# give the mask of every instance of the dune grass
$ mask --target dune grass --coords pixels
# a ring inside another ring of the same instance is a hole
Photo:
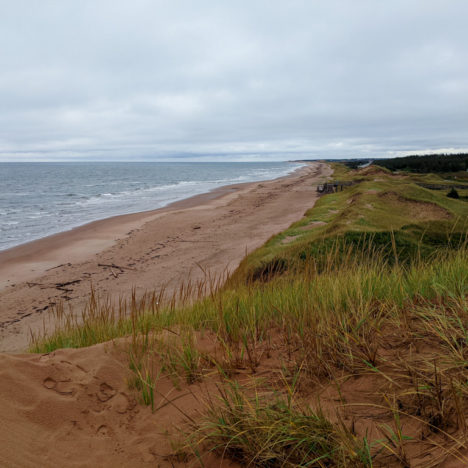
[[[93,296],[83,317],[79,319],[61,309],[56,310],[57,329],[33,337],[31,351],[48,352],[61,347],[81,347],[130,335],[129,353],[134,387],[141,393],[143,402],[154,409],[158,379],[168,375],[177,387],[217,377],[219,398],[209,395],[205,418],[190,423],[191,430],[186,442],[187,450],[197,455],[208,449],[244,464],[259,466],[436,466],[449,456],[466,463],[466,416],[468,408],[468,252],[466,237],[467,203],[416,186],[408,176],[399,179],[385,171],[351,171],[338,167],[340,179],[358,178],[359,182],[345,191],[322,197],[304,218],[248,256],[228,281],[209,278],[196,285],[181,285],[181,290],[168,298],[162,293],[115,303]],[[239,377],[247,372],[257,382],[253,388],[239,383]]]
[[[248,466],[269,467],[288,467],[309,466],[313,467],[334,466],[346,467],[357,466],[373,466],[368,442],[357,438],[342,424],[334,424],[320,410],[314,411],[309,407],[298,407],[293,404],[292,398],[276,394],[270,395],[268,399],[258,394],[251,396],[238,384],[232,382],[220,389],[217,401],[211,401],[205,417],[195,428],[191,438],[198,447],[207,441],[213,451],[221,451],[228,457]],[[289,396],[294,390],[289,388]]]
[[[353,180],[358,183],[343,191],[322,197],[302,219],[278,235],[273,237],[263,246],[245,258],[235,273],[233,280],[262,279],[267,272],[281,272],[293,269],[299,272],[308,265],[310,258],[316,263],[322,258],[328,259],[330,249],[336,250],[336,246],[342,245],[341,254],[351,244],[356,247],[353,252],[358,253],[364,248],[368,251],[373,247],[378,250],[390,261],[408,262],[419,256],[429,257],[440,248],[452,247],[456,248],[466,241],[468,225],[468,202],[447,198],[444,192],[429,190],[416,185],[410,176],[394,176],[379,167],[377,174],[349,170],[340,165],[335,165],[334,179]]]

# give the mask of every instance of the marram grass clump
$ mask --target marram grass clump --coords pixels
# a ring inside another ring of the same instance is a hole
[[[316,412],[308,406],[301,407],[293,403],[293,398],[279,395],[263,396],[257,393],[248,397],[249,391],[233,382],[229,382],[219,388],[218,401],[211,400],[204,418],[195,428],[190,438],[191,443],[196,447],[208,446],[210,450],[240,463],[244,466],[271,467],[360,467],[371,466],[370,447],[365,439],[359,440],[342,424],[332,423],[319,408]]]

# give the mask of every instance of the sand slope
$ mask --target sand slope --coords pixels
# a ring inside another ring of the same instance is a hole
[[[179,409],[195,418],[201,408],[200,402],[185,388],[177,390],[170,381],[162,379],[158,382],[158,391],[165,397],[157,396],[157,406],[163,406],[154,413],[136,401],[137,394],[128,389],[127,379],[131,375],[123,345],[108,343],[78,350],[60,350],[47,355],[0,355],[0,461],[1,467],[91,467],[125,467],[186,466],[185,462],[176,457],[176,447],[172,446],[168,437],[177,433],[177,427],[184,427],[185,420]],[[235,466],[213,457],[206,460],[207,466]],[[177,408],[173,405],[169,401],[176,401]],[[198,388],[195,393],[201,394]]]

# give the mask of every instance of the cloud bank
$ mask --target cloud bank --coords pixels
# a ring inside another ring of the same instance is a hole
[[[468,147],[468,42],[466,38],[467,1],[462,0],[377,2],[373,0],[334,1],[184,1],[124,0],[40,1],[2,1],[0,20],[0,160],[164,160],[179,159],[214,160],[243,160],[385,156],[414,151],[447,149],[455,150]]]

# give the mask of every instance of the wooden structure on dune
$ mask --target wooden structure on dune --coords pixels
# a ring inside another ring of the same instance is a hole
[[[333,181],[326,183],[317,185],[317,192],[324,194],[329,193],[333,193],[341,191],[343,191],[343,188],[346,187],[354,185],[357,182],[351,181]]]

